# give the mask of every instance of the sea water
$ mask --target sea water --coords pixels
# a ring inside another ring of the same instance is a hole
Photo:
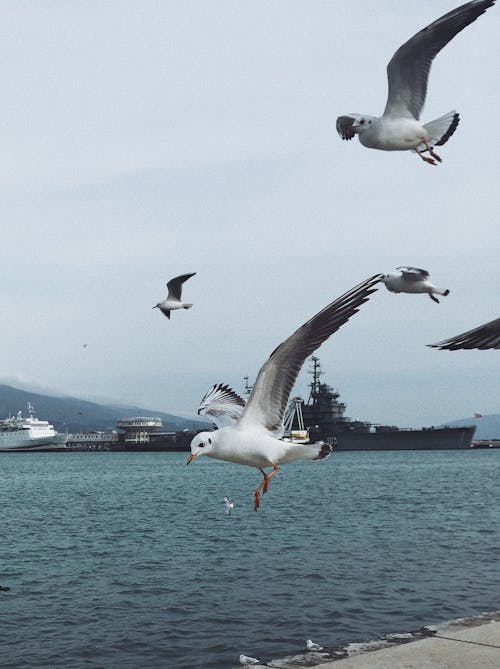
[[[261,479],[258,470],[201,458],[186,468],[186,453],[59,453],[3,454],[0,458],[0,584],[11,589],[1,593],[0,665],[5,669],[78,669],[82,668],[225,669],[234,666],[240,653],[268,659],[303,651],[307,637],[326,645],[369,638],[383,633],[413,630],[429,623],[498,608],[500,597],[500,522],[499,483],[500,450],[335,453],[326,461],[286,464],[272,480],[259,512],[253,512],[252,494]],[[223,495],[232,497],[235,508],[230,516],[224,513]]]

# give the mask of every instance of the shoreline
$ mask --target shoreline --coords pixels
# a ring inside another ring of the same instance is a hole
[[[270,660],[265,664],[252,666],[259,667],[266,666],[278,669],[298,669],[308,667],[319,667],[323,669],[474,669],[498,669],[500,665],[500,609],[475,616],[465,617],[427,625],[416,631],[387,634],[382,637],[359,643],[349,643],[332,647],[325,646],[322,651],[306,651],[302,654]]]

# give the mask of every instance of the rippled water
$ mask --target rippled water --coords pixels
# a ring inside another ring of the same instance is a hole
[[[253,512],[252,495],[261,475],[251,469],[201,458],[187,469],[185,453],[95,453],[3,454],[0,460],[1,508],[0,583],[12,589],[0,595],[2,626],[0,637],[3,669],[94,668],[225,669],[234,665],[240,652],[264,658],[277,657],[301,651],[308,637],[329,645],[342,641],[362,640],[376,634],[414,629],[431,622],[499,608],[500,511],[498,482],[500,450],[337,453],[324,462],[286,465],[274,479],[258,513]],[[224,515],[223,495],[231,495],[236,505],[231,517]]]

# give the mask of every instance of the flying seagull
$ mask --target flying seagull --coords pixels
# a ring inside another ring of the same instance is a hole
[[[234,504],[230,497],[226,496],[224,497],[225,513],[226,515],[230,515],[234,507]]]
[[[427,346],[438,348],[442,350],[477,349],[483,350],[490,349],[500,349],[500,318],[479,326],[473,329],[434,344]]]
[[[168,293],[167,298],[161,302],[157,303],[153,308],[159,308],[162,313],[170,320],[170,313],[172,310],[183,309],[190,309],[193,305],[189,303],[185,303],[181,302],[182,284],[197,273],[193,272],[193,273],[183,274],[172,279],[167,283]]]
[[[496,0],[473,0],[447,13],[416,34],[396,51],[387,67],[388,85],[388,98],[383,115],[378,117],[356,114],[337,117],[336,129],[343,140],[350,140],[358,133],[359,140],[365,147],[389,151],[413,150],[426,162],[436,165],[436,161],[441,162],[441,158],[434,152],[434,146],[444,145],[455,131],[459,122],[459,114],[454,110],[439,118],[424,124],[419,121],[425,101],[429,74],[433,59],[457,34],[474,21],[490,7]],[[431,157],[423,154],[428,151]]]
[[[262,366],[247,402],[240,397],[226,385],[215,384],[202,399],[198,413],[210,417],[219,429],[211,432],[201,432],[193,438],[188,464],[201,455],[257,468],[264,477],[254,494],[254,511],[260,507],[260,492],[266,493],[270,480],[278,470],[278,465],[300,460],[320,460],[331,454],[331,446],[321,442],[312,445],[280,441],[284,431],[283,420],[289,397],[297,376],[306,358],[353,316],[376,289],[376,284],[382,279],[380,274],[369,278],[334,301],[314,316],[278,346]],[[269,474],[264,471],[269,467],[273,469]]]
[[[435,302],[440,303],[435,294],[446,296],[451,292],[448,289],[444,290],[437,288],[429,282],[429,272],[423,269],[412,267],[397,267],[398,272],[394,272],[382,275],[382,281],[388,290],[395,293],[428,293],[430,298]]]

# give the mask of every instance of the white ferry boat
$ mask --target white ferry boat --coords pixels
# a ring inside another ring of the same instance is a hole
[[[28,417],[23,417],[20,410],[15,417],[10,417],[0,421],[0,452],[33,451],[45,451],[66,449],[66,443],[68,438],[67,434],[57,433],[54,428],[48,421],[40,420],[35,417],[33,405],[29,401],[27,407],[28,413]]]

